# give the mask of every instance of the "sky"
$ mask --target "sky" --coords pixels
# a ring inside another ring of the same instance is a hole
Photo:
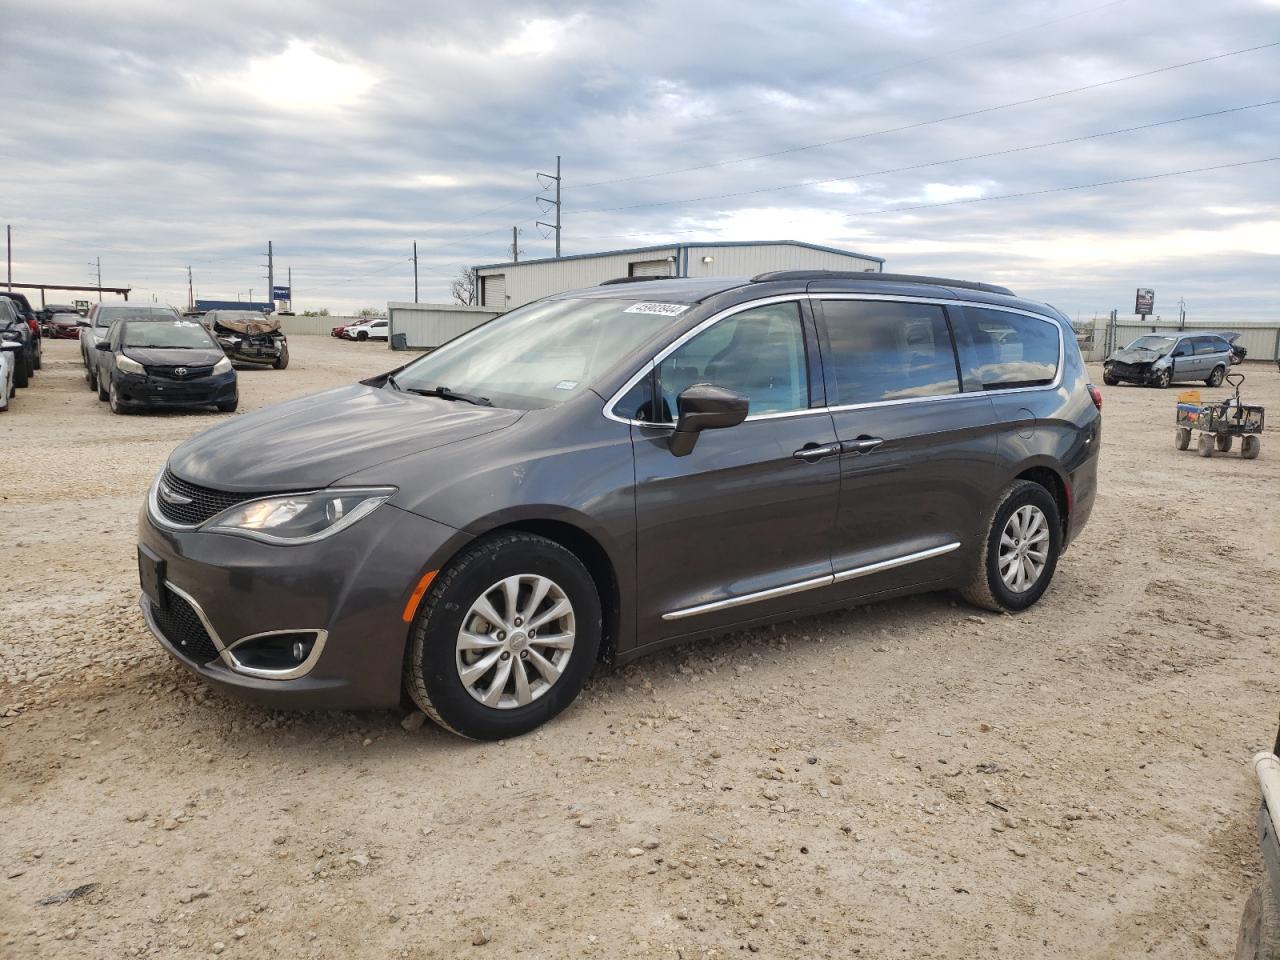
[[[12,224],[14,282],[91,283],[100,256],[103,284],[133,287],[133,298],[186,305],[188,265],[199,297],[264,299],[267,241],[274,243],[277,284],[292,270],[295,311],[326,308],[337,314],[413,298],[412,242],[418,242],[421,300],[449,300],[449,281],[468,265],[508,260],[514,224],[522,259],[552,255],[536,174],[563,160],[562,250],[566,255],[675,241],[796,239],[885,257],[887,270],[996,282],[1080,317],[1132,311],[1136,286],[1156,288],[1156,313],[1175,317],[1182,299],[1190,321],[1280,319],[1280,159],[1280,130],[1279,44],[1280,32],[1280,0],[1171,4],[1164,0],[881,2],[655,0],[621,10],[614,3],[250,2],[3,0],[5,137],[0,142],[0,222]]]

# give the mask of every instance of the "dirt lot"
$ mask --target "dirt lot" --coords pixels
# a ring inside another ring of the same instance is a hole
[[[219,420],[218,414],[113,417],[84,385],[76,343],[49,343],[45,369],[0,420],[4,473],[0,518],[6,567],[0,617],[0,957],[489,957],[890,957],[1205,957],[1229,954],[1244,893],[1257,872],[1252,826],[1257,793],[1246,760],[1276,732],[1276,639],[1280,625],[1280,430],[1268,431],[1260,460],[1204,459],[1172,448],[1173,391],[1107,388],[1101,496],[1090,527],[1064,559],[1048,597],[1021,617],[991,617],[936,595],[801,621],[676,650],[593,680],[578,704],[539,734],[502,744],[470,744],[430,727],[407,733],[400,713],[279,715],[213,695],[172,662],[147,633],[135,605],[134,524],[148,483],[177,442]],[[389,365],[383,347],[296,336],[289,370],[242,373],[242,411],[353,379]],[[1249,394],[1280,416],[1280,374],[1250,365]],[[59,904],[40,901],[85,884],[89,891]]]

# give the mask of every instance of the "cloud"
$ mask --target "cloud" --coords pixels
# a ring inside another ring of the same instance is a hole
[[[1003,281],[1069,311],[1122,308],[1138,284],[1196,302],[1199,317],[1272,318],[1280,255],[1271,239],[1280,220],[1280,163],[1012,199],[992,198],[1272,156],[1280,139],[1280,106],[967,161],[958,159],[1264,101],[1280,60],[1273,48],[955,120],[927,122],[1247,47],[1278,34],[1280,7],[1232,0],[1206,8],[1077,0],[1072,7],[973,0],[962,7],[911,0],[894,5],[658,0],[626,10],[595,0],[565,4],[373,0],[361,5],[305,0],[194,2],[52,0],[6,7],[8,104],[11,138],[0,146],[0,216],[14,224],[15,279],[84,282],[87,262],[101,255],[106,283],[134,283],[142,296],[185,302],[188,263],[203,295],[230,297],[265,284],[262,252],[274,241],[278,274],[292,265],[299,307],[358,308],[412,295],[411,243],[418,241],[423,296],[442,298],[460,266],[503,259],[514,224],[526,257],[549,255],[535,175],[564,158],[564,252],[574,253],[676,239],[798,239],[886,256],[888,269]]]

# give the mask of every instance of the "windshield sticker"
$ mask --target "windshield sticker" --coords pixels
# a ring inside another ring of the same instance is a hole
[[[689,309],[689,305],[651,302],[640,302],[627,308],[622,312],[630,313],[653,314],[672,317],[677,316]]]
[[[579,381],[573,380],[563,380],[555,385],[555,389],[560,390],[565,390],[567,391],[575,389],[578,385]]]

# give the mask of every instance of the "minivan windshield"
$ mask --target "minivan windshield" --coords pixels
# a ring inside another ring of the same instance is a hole
[[[690,307],[685,304],[651,304],[625,300],[591,298],[540,301],[509,312],[460,337],[395,374],[387,389],[435,391],[443,386],[446,393],[486,399],[495,406],[518,409],[540,409],[564,402],[587,388],[602,373],[629,354]]]
[[[1134,349],[1149,350],[1163,355],[1169,351],[1175,342],[1175,338],[1160,336],[1143,336],[1132,342],[1126,349]]]
[[[127,323],[123,333],[123,347],[188,349],[195,348],[218,348],[200,324],[191,321],[161,322],[134,322]]]

